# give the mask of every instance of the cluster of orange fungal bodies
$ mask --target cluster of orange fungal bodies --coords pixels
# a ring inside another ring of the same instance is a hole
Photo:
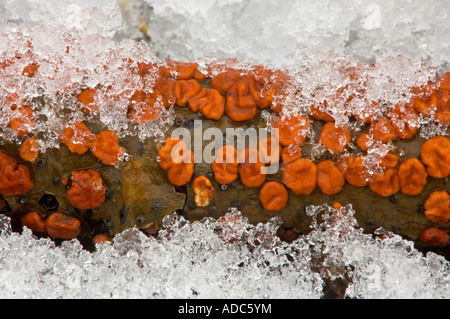
[[[292,79],[288,73],[259,66],[248,69],[213,63],[202,71],[197,63],[184,63],[169,61],[164,65],[137,63],[139,75],[143,77],[155,71],[158,75],[150,91],[137,90],[129,97],[128,116],[132,122],[141,125],[149,121],[158,120],[162,107],[187,107],[193,112],[201,112],[205,118],[216,121],[225,116],[235,122],[248,122],[258,114],[258,110],[267,108],[273,111],[270,123],[272,127],[279,129],[278,143],[281,148],[282,181],[267,180],[265,167],[274,157],[249,162],[248,157],[259,150],[250,148],[239,151],[232,145],[225,145],[211,165],[215,180],[220,184],[227,184],[239,179],[246,187],[259,187],[261,204],[268,210],[279,211],[287,204],[288,188],[295,194],[310,195],[318,186],[324,195],[334,195],[340,192],[346,183],[358,187],[367,187],[381,196],[389,196],[399,192],[413,196],[421,192],[429,176],[436,178],[444,178],[450,175],[449,140],[446,136],[438,136],[426,142],[422,147],[420,158],[409,158],[400,163],[395,155],[389,153],[378,162],[381,169],[375,174],[368,172],[366,165],[367,151],[376,145],[389,143],[398,139],[410,139],[416,134],[421,116],[430,117],[440,123],[450,124],[450,73],[446,73],[436,82],[415,90],[415,98],[409,103],[397,105],[384,114],[374,115],[377,108],[376,101],[367,106],[370,115],[353,114],[358,122],[369,126],[369,133],[361,134],[355,141],[362,153],[355,156],[342,156],[350,142],[353,133],[349,127],[335,123],[333,116],[326,112],[327,101],[322,105],[312,105],[309,114],[287,115],[283,113],[283,96],[287,88],[292,87]],[[124,154],[115,132],[106,130],[94,135],[84,123],[76,122],[66,128],[61,138],[63,143],[74,153],[83,154],[90,151],[106,165],[115,165]],[[186,185],[194,174],[194,154],[188,150],[182,140],[168,138],[158,151],[161,168],[167,171],[169,181],[176,186]],[[336,161],[327,160],[316,163],[302,155],[302,147],[308,136],[312,119],[324,122],[318,142],[335,157]],[[13,115],[9,124],[19,137],[24,137],[34,125],[33,111],[25,106],[16,106],[10,110]],[[85,112],[95,112],[97,93],[96,88],[89,88],[79,92],[78,101]],[[210,202],[213,193],[207,181],[203,179],[196,186],[200,206]],[[32,162],[36,157],[36,140],[31,137],[23,142],[22,159]],[[31,66],[25,73],[33,77],[39,66]],[[271,150],[265,149],[267,156]]]
[[[82,155],[83,154],[90,150],[94,156],[95,156],[105,165],[116,165],[123,157],[125,153],[124,149],[119,144],[119,139],[116,133],[111,130],[104,130],[94,135],[83,122],[76,122],[67,125],[61,137],[61,142],[68,147],[71,152]]]
[[[70,180],[70,185],[67,189],[67,196],[72,205],[82,212],[100,206],[106,199],[106,189],[98,172],[92,169],[80,170],[73,171]],[[75,238],[79,235],[81,228],[81,224],[80,220],[76,218],[59,211],[51,212],[49,216],[44,219],[37,211],[30,211],[21,217],[20,221],[22,225],[27,227],[34,231],[42,233],[47,233],[50,237],[68,240]],[[69,185],[69,181],[66,181],[62,184]],[[101,242],[99,237],[99,242]]]
[[[311,118],[305,114],[290,115],[276,114],[271,117],[270,126],[279,129],[278,141],[281,149],[280,160],[282,164],[282,181],[268,180],[264,168],[270,162],[264,154],[270,155],[269,143],[261,144],[267,146],[254,163],[247,159],[260,149],[247,148],[239,151],[232,145],[225,145],[219,151],[211,167],[216,181],[220,184],[227,184],[239,179],[241,183],[248,187],[260,187],[260,202],[266,210],[278,211],[285,207],[288,199],[288,188],[295,194],[310,195],[318,186],[324,195],[334,195],[339,193],[346,183],[356,187],[368,187],[377,194],[384,197],[393,195],[399,192],[411,196],[420,194],[427,182],[428,176],[435,178],[444,178],[450,175],[450,156],[449,139],[445,136],[437,136],[424,143],[418,158],[407,158],[401,162],[395,154],[388,153],[378,159],[378,170],[371,172],[367,166],[368,154],[364,154],[371,148],[399,140],[406,140],[415,136],[419,127],[419,116],[433,116],[436,121],[448,124],[445,115],[448,111],[449,73],[442,76],[434,85],[430,84],[420,90],[416,88],[415,97],[407,104],[398,104],[384,114],[380,111],[378,117],[373,115],[362,117],[355,114],[355,118],[361,123],[369,126],[369,132],[361,134],[354,141],[362,153],[352,156],[343,156],[347,147],[351,142],[353,133],[348,126],[336,124],[332,116],[316,106],[311,107]],[[266,91],[263,82],[257,82],[257,77],[231,69],[219,73],[211,78],[211,86],[222,94],[225,99],[225,115],[235,122],[242,122],[250,120],[257,114],[257,107],[263,108],[271,106],[273,87]],[[324,160],[318,163],[302,156],[301,149],[307,138],[312,119],[324,121],[318,141],[327,151],[333,155],[335,160]],[[185,100],[178,98],[179,106],[194,100],[191,96]],[[431,99],[438,101],[425,107],[420,103]],[[283,108],[278,105],[270,108],[276,113],[280,113]],[[433,211],[446,216],[442,205]],[[190,169],[184,181],[189,181],[194,169]],[[195,112],[199,110],[194,104],[191,110]],[[170,139],[167,139],[164,148],[170,145]],[[222,114],[222,108],[218,107],[217,113]],[[378,107],[375,102],[370,108]],[[428,210],[425,216],[431,216]]]
[[[258,108],[265,108],[272,105],[276,109],[272,103],[275,96],[281,95],[286,88],[289,77],[287,73],[262,67],[257,67],[250,71],[244,68],[234,67],[226,67],[218,62],[216,66],[213,62],[202,73],[197,63],[177,62],[168,60],[165,65],[159,66],[151,64],[139,63],[139,74],[143,77],[151,72],[159,74],[149,94],[141,91],[135,93],[130,100],[129,111],[129,116],[132,121],[138,124],[142,124],[149,120],[157,119],[162,107],[169,107],[174,104],[179,107],[187,107],[194,112],[201,112],[207,119],[219,120],[225,115],[235,122],[244,122],[252,119],[258,114]],[[200,85],[209,80],[210,87]],[[93,105],[93,101],[88,101]]]
[[[75,217],[69,216],[62,212],[56,211],[52,212],[45,218],[36,211],[29,211],[20,218],[21,225],[35,232],[48,234],[50,237],[59,239],[68,240],[76,238],[81,233],[81,221]],[[102,234],[97,234],[93,239],[93,244],[99,244],[112,240],[109,236]]]
[[[61,212],[56,211],[51,213],[48,217],[44,219],[37,211],[31,211],[21,217],[21,224],[26,227],[34,231],[42,233],[47,233],[50,237],[68,240],[76,238],[79,234],[81,229],[81,224],[80,220],[74,217],[69,216]]]

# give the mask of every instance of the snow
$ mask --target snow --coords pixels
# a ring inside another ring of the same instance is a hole
[[[98,84],[110,84],[114,91],[100,93],[100,118],[122,136],[130,133],[124,106],[119,101],[112,112],[107,103],[109,94],[118,94],[149,85],[128,72],[125,57],[146,61],[159,61],[163,58],[185,61],[236,58],[250,63],[264,64],[289,70],[295,77],[302,99],[292,100],[290,112],[297,112],[314,102],[319,103],[331,98],[336,89],[342,89],[345,97],[359,92],[363,83],[367,91],[353,100],[355,111],[370,100],[382,100],[387,108],[411,98],[404,93],[448,70],[450,55],[450,2],[446,0],[421,1],[353,0],[282,1],[268,0],[181,0],[75,1],[0,0],[0,59],[5,60],[20,54],[24,59],[2,72],[1,95],[17,92],[31,100],[44,92],[47,100],[46,121],[37,122],[35,130],[51,136],[43,147],[55,147],[62,119],[58,117],[58,108],[68,102],[63,92],[69,88],[94,87]],[[308,214],[314,217],[310,233],[289,244],[281,241],[274,235],[280,220],[274,219],[265,224],[252,225],[232,208],[225,217],[228,221],[207,219],[192,223],[174,215],[166,217],[164,230],[156,237],[148,237],[134,228],[116,236],[112,244],[99,245],[94,253],[88,252],[75,240],[58,245],[47,239],[38,239],[27,229],[21,234],[11,232],[8,219],[0,214],[0,298],[321,298],[325,280],[344,278],[350,279],[345,295],[350,298],[450,298],[450,290],[447,260],[433,253],[423,254],[414,248],[414,244],[380,229],[380,237],[365,233],[356,223],[351,205],[339,210],[324,205],[307,207]],[[142,139],[161,135],[165,126],[173,120],[170,110],[164,117],[167,121],[156,127],[142,127],[138,133]],[[26,64],[37,61],[40,65],[39,76],[31,80],[18,75]],[[420,134],[428,138],[448,128],[426,121]],[[342,106],[337,99],[332,111],[338,122],[348,122]],[[360,70],[361,77],[355,80],[345,70]],[[5,128],[9,114],[1,113],[0,126]],[[6,128],[0,134],[4,138],[12,135]]]

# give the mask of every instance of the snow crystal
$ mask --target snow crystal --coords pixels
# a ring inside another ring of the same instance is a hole
[[[351,205],[345,206],[339,210],[324,205],[307,207],[307,213],[314,217],[311,232],[290,244],[283,242],[275,235],[279,222],[276,218],[264,224],[252,225],[234,209],[218,220],[206,219],[192,223],[175,214],[165,217],[164,228],[156,237],[149,237],[135,228],[127,230],[115,237],[113,243],[98,244],[95,252],[86,252],[77,240],[67,241],[58,246],[50,239],[37,239],[27,227],[20,233],[2,232],[0,236],[0,297],[5,298],[319,298],[323,296],[324,281],[343,277],[350,281],[345,296],[353,298],[448,298],[450,293],[448,263],[444,258],[433,253],[424,256],[414,248],[413,243],[391,234],[375,237],[358,228]]]
[[[100,244],[94,253],[85,252],[76,240],[67,241],[57,248],[50,239],[36,239],[26,227],[22,234],[0,235],[0,297],[5,298],[212,298],[317,298],[321,297],[323,281],[309,267],[309,251],[306,247],[293,247],[281,242],[274,234],[279,224],[275,221],[255,226],[251,225],[235,210],[227,215],[233,222],[210,220],[191,223],[175,215],[167,217],[165,221],[166,228],[155,238],[146,236],[137,229],[130,229],[116,236],[113,244]],[[236,240],[231,243],[230,236]],[[261,244],[255,244],[256,238]]]
[[[450,10],[450,3],[446,0],[394,2],[386,0],[363,1],[345,0],[338,1],[320,0],[312,2],[308,1],[245,1],[223,0],[206,1],[198,0],[191,1],[173,0],[145,0],[153,9],[148,17],[142,17],[151,21],[148,32],[153,41],[153,46],[160,55],[182,60],[191,60],[206,56],[214,56],[218,58],[229,58],[240,57],[255,63],[267,63],[282,67],[289,63],[289,56],[302,47],[336,52],[348,56],[354,56],[370,63],[383,54],[394,56],[401,54],[408,58],[422,61],[435,66],[441,71],[445,71],[449,64],[450,36],[450,27],[447,22]]]

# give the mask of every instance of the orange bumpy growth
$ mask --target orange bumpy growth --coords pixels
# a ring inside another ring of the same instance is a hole
[[[364,164],[364,160],[365,156],[361,156],[354,157],[346,157],[343,161],[339,166],[341,170],[344,174],[346,181],[351,185],[358,187],[365,187],[368,183],[368,177],[369,177],[368,173],[367,168]]]
[[[196,177],[193,182],[193,187],[195,202],[198,207],[205,207],[209,205],[214,195],[215,190],[211,183],[211,181],[205,176],[201,175],[201,176]]]
[[[106,199],[106,188],[104,185],[99,173],[91,168],[87,170],[78,170],[72,172],[71,184],[69,189],[67,191],[67,197],[73,206],[81,210],[91,209],[100,206]]]
[[[438,100],[435,117],[436,120],[443,123],[450,124],[450,72],[446,72],[448,73],[443,74],[439,80],[437,86],[439,90],[437,94]]]
[[[438,178],[444,178],[450,175],[450,139],[444,136],[437,136],[423,143],[420,153],[420,156],[422,161],[426,167],[428,174],[433,177]]]
[[[20,151],[20,155],[23,160],[30,162],[35,162],[39,154],[39,144],[34,136],[28,138],[21,144]]]
[[[224,107],[225,99],[222,95],[218,90],[214,89],[202,88],[198,94],[190,98],[188,102],[190,107],[191,111],[195,112],[200,111],[206,118],[214,120],[219,120],[223,116],[225,108]]]
[[[18,108],[13,111],[13,117],[9,122],[9,126],[16,132],[17,136],[22,137],[27,134],[30,130],[34,128],[35,122],[33,115],[33,111],[30,107],[24,106]]]
[[[289,116],[278,118],[274,117],[272,121],[272,127],[279,129],[279,141],[282,146],[288,146],[292,144],[302,145],[305,141],[311,121],[309,118],[302,115],[295,116]]]
[[[356,145],[364,152],[367,152],[369,148],[371,148],[376,142],[373,138],[372,134],[364,133],[358,137],[356,141]]]
[[[166,68],[165,73],[170,72],[176,80],[187,80],[194,79],[199,81],[203,80],[207,77],[199,71],[198,68],[199,65],[196,63],[185,62],[169,61]]]
[[[426,117],[431,116],[437,110],[438,98],[436,94],[438,90],[430,85],[428,85],[422,88],[422,92],[423,96],[416,98],[412,101],[412,106],[417,112]]]
[[[281,160],[286,163],[292,161],[301,157],[301,155],[302,155],[300,146],[292,144],[291,146],[283,147],[281,151]]]
[[[279,161],[280,154],[279,153],[279,143],[275,136],[270,136],[260,140],[258,144],[258,149],[261,161],[265,164],[271,164],[278,163]],[[273,143],[275,145],[275,149],[272,150]]]
[[[260,190],[259,197],[262,204],[265,209],[271,211],[278,211],[282,209],[286,206],[288,199],[288,192],[286,188],[282,183],[275,181],[266,181]]]
[[[437,247],[443,247],[447,246],[450,242],[450,234],[449,234],[445,231],[434,226],[427,228],[419,237],[419,240],[430,244]]]
[[[20,218],[21,225],[26,227],[32,230],[32,231],[41,232],[46,232],[45,222],[41,215],[35,211],[31,211],[24,215]]]
[[[69,240],[73,239],[79,235],[80,231],[80,226],[81,224],[79,220],[73,217],[68,216],[61,212],[53,212],[45,221],[45,225],[48,235],[54,238]]]
[[[187,146],[181,139],[175,138],[166,138],[164,146],[158,147],[158,152],[160,160],[159,163],[161,168],[168,170],[168,180],[174,185],[181,186],[190,181],[194,171],[194,154],[189,150],[187,150]]]
[[[142,91],[137,91],[131,96],[130,100],[128,116],[132,122],[140,125],[144,125],[148,121],[156,120],[159,116],[161,111],[161,106],[153,95],[149,95]]]
[[[165,107],[169,107],[173,105],[176,101],[175,90],[175,86],[176,82],[175,80],[162,77],[155,79],[155,83],[153,87],[154,96],[158,99],[160,99],[162,103]]]
[[[387,168],[382,172],[374,175],[374,180],[368,183],[371,190],[379,195],[384,197],[392,195],[396,193],[400,190],[400,184],[396,168]]]
[[[23,164],[19,164],[10,156],[5,153],[0,151],[0,194],[8,196],[20,195],[24,194],[30,190],[34,185],[31,179],[30,173],[27,167]]]
[[[317,163],[317,184],[321,190],[325,195],[333,195],[339,193],[342,189],[345,183],[344,175],[341,171],[335,164],[335,163],[329,160],[325,160]]]
[[[218,150],[215,161],[212,163],[211,167],[216,181],[221,184],[228,184],[232,182],[238,178],[238,169],[239,165],[237,157],[237,151],[235,147],[231,145],[225,145],[220,149]]]
[[[183,157],[187,149],[187,146],[182,139],[176,138],[165,138],[165,144],[159,147],[158,148],[159,162],[161,169],[167,170],[173,166],[178,162],[179,163]]]
[[[381,118],[381,119],[377,121],[372,123],[371,128],[371,133],[373,134],[373,138],[378,141],[382,143],[387,143],[396,139],[397,138],[397,134],[390,120],[386,118]]]
[[[289,188],[296,194],[310,195],[316,186],[317,176],[317,167],[315,163],[310,160],[306,158],[298,158],[298,159],[285,163],[282,174],[284,184]]]
[[[239,71],[235,69],[230,68],[223,72],[216,75],[214,75],[211,79],[211,87],[218,90],[224,94],[226,94],[233,84],[238,81],[241,77],[240,73]]]
[[[83,108],[82,109],[87,112],[92,112],[98,109],[97,105],[95,105],[95,102],[97,97],[97,93],[96,89],[84,89],[78,94],[77,99],[79,103],[83,104]]]
[[[345,149],[351,139],[350,133],[350,129],[340,126],[336,126],[334,122],[328,122],[322,127],[319,138],[319,142],[326,147],[329,151],[342,153]]]
[[[119,139],[117,135],[114,131],[110,130],[104,130],[97,134],[96,134],[94,139],[91,145],[91,151],[103,164],[108,165],[116,165],[122,158],[125,153],[123,149],[119,144]]]
[[[100,244],[112,241],[110,237],[104,234],[98,234],[94,236],[93,241],[94,245]]]
[[[424,204],[425,211],[425,215],[431,220],[435,222],[439,222],[446,223],[450,218],[450,194],[446,191],[434,191],[429,194]]]
[[[399,160],[397,156],[391,153],[387,153],[385,156],[381,157],[379,161],[379,165],[383,168],[396,168],[398,165]]]
[[[225,106],[225,112],[228,117],[233,121],[238,122],[248,121],[252,119],[256,116],[257,112],[257,104],[255,100],[255,95],[259,94],[254,86],[255,85],[253,80],[244,78],[239,80],[232,85],[227,92]]]
[[[192,176],[194,172],[194,155],[191,151],[187,150],[184,158],[184,162],[178,163],[168,169],[168,178],[170,183],[176,186],[180,186],[184,185],[190,181]]]
[[[419,117],[416,111],[410,106],[402,104],[398,104],[392,109],[388,115],[390,119],[391,124],[399,138],[404,140],[414,137],[420,124],[419,121]]]
[[[398,175],[400,184],[400,188],[401,192],[407,195],[418,195],[423,189],[427,182],[427,174],[424,165],[416,158],[408,158],[399,165],[398,170]]]
[[[22,75],[24,75],[30,78],[34,77],[36,74],[40,66],[39,64],[35,63],[31,63],[24,67],[24,68],[22,72]]]
[[[181,107],[186,106],[190,98],[194,97],[195,96],[201,91],[201,86],[196,80],[192,79],[190,80],[180,80],[175,82],[174,93],[175,93],[176,101],[176,105]]]
[[[61,137],[61,142],[68,147],[71,152],[76,153],[81,155],[85,153],[90,149],[92,141],[94,135],[84,123],[80,122],[76,122],[66,128],[63,133]]]
[[[243,184],[248,187],[258,187],[262,185],[266,179],[266,168],[259,158],[258,150],[255,148],[246,148],[238,153],[239,168],[238,166],[239,175]]]
[[[327,104],[326,100],[323,104],[317,105],[312,105],[310,108],[311,113],[311,117],[316,120],[319,120],[327,122],[333,122],[334,120],[333,116],[329,114],[326,111]]]

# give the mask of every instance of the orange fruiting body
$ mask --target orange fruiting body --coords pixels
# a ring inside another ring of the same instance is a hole
[[[29,133],[33,129],[35,124],[35,120],[33,116],[33,111],[30,107],[24,106],[18,108],[13,111],[12,119],[9,122],[9,126],[16,132],[17,136],[22,137]]]
[[[356,145],[362,150],[360,151],[367,152],[372,146],[376,142],[373,138],[371,134],[366,133],[362,133],[356,140]]]
[[[85,153],[90,149],[92,141],[94,135],[84,123],[80,122],[76,122],[66,128],[63,133],[61,137],[61,142],[69,148],[72,153],[76,153],[81,155]]]
[[[312,105],[310,108],[311,113],[311,117],[316,120],[319,120],[327,122],[333,122],[334,120],[333,116],[332,116],[326,112],[325,108],[327,104],[327,102],[323,103],[325,104],[317,105]]]
[[[68,216],[61,212],[53,212],[45,221],[46,233],[47,231],[48,235],[54,238],[69,240],[73,239],[79,235],[80,231],[80,226],[81,224],[79,220],[73,217]]]
[[[190,181],[194,171],[194,155],[187,147],[183,140],[176,138],[166,138],[164,145],[158,147],[159,161],[160,167],[168,171],[168,180],[174,185],[181,186]]]
[[[31,211],[21,217],[20,219],[21,225],[26,227],[32,230],[33,231],[40,232],[44,232],[46,231],[45,222],[41,215],[35,211]]]
[[[404,140],[414,137],[420,124],[419,121],[419,117],[416,111],[412,107],[402,104],[398,104],[392,109],[388,115],[390,119],[391,124],[399,138]]]
[[[223,93],[225,94],[230,89],[233,84],[239,80],[241,76],[239,71],[231,68],[226,71],[213,76],[211,79],[211,87],[218,90]]]
[[[333,152],[333,151],[341,153],[344,151],[351,139],[350,134],[351,133],[349,129],[345,127],[340,126],[336,126],[335,122],[328,122],[324,124],[321,130],[319,138],[319,142],[326,147],[329,151]]]
[[[128,116],[132,122],[140,125],[144,125],[148,121],[152,121],[159,118],[161,110],[161,106],[154,96],[146,93],[142,91],[137,91],[131,96],[129,107]]]
[[[437,136],[425,142],[422,146],[420,153],[420,157],[423,163],[426,167],[427,172],[431,177],[440,178],[444,178],[450,175],[450,139],[444,136]]]
[[[268,181],[263,184],[260,190],[259,197],[262,204],[265,209],[271,211],[279,211],[285,207],[287,203],[288,199],[288,191],[285,186],[281,183],[277,181]]]
[[[178,138],[165,138],[165,142],[162,146],[158,147],[159,162],[161,169],[167,170],[176,164],[181,162],[187,150],[187,146],[182,139]]]
[[[78,102],[82,104],[83,106],[83,110],[87,112],[91,112],[97,110],[98,107],[95,103],[97,97],[97,93],[96,89],[84,89],[78,94],[77,98]]]
[[[194,154],[189,150],[187,150],[181,162],[174,165],[168,169],[168,178],[170,183],[176,186],[180,186],[184,185],[190,181],[194,172]]]
[[[425,216],[429,218],[431,221],[438,222],[446,223],[450,218],[450,194],[446,191],[432,191],[428,196],[424,204],[425,212]]]
[[[94,236],[93,241],[94,245],[100,244],[112,241],[110,237],[104,234],[98,234]]]
[[[21,144],[21,145],[19,153],[22,159],[29,162],[35,162],[39,154],[39,144],[35,137],[33,136],[28,138]]]
[[[245,186],[250,187],[258,187],[262,185],[266,179],[266,168],[259,158],[258,150],[255,148],[247,148],[240,151],[238,155],[239,166],[238,168],[239,174],[241,181]]]
[[[363,187],[367,185],[369,176],[367,168],[364,163],[365,156],[359,156],[353,157],[348,157],[343,160],[343,162],[339,165],[341,170],[344,174],[345,180],[351,185],[358,187]]]
[[[258,148],[259,154],[261,161],[265,164],[274,164],[279,162],[280,155],[279,148],[279,143],[275,136],[268,136],[268,137],[261,139],[258,143]]]
[[[201,86],[196,80],[192,79],[190,80],[180,80],[175,82],[174,93],[175,93],[176,101],[176,105],[181,107],[186,106],[190,98],[194,97],[195,96],[201,91]]]
[[[125,151],[120,147],[119,143],[119,139],[117,135],[114,131],[110,130],[105,130],[95,135],[94,139],[91,145],[91,151],[103,164],[108,165],[115,165],[124,157]]]
[[[388,168],[379,173],[374,175],[373,181],[369,181],[369,188],[375,193],[383,197],[390,196],[396,193],[400,190],[400,184],[396,168]]]
[[[382,118],[377,121],[372,123],[371,128],[371,132],[373,136],[374,139],[381,142],[382,143],[387,143],[396,139],[397,138],[397,134],[390,120],[386,118]]]
[[[297,159],[284,164],[285,165],[282,172],[284,184],[289,188],[296,194],[310,195],[315,188],[317,184],[317,167],[315,163],[309,159],[303,158],[299,158]]]
[[[206,176],[202,175],[197,177],[196,177],[193,182],[193,186],[194,196],[195,202],[198,207],[205,207],[209,205],[214,195],[215,190],[211,183],[211,182]]]
[[[31,179],[30,173],[27,167],[23,164],[19,164],[10,156],[5,153],[0,151],[0,194],[8,196],[21,195],[26,193],[35,185]]]
[[[34,77],[36,74],[40,66],[39,64],[35,63],[31,63],[24,67],[24,68],[22,72],[22,75],[24,75],[30,78]]]
[[[301,157],[301,155],[302,155],[300,146],[292,144],[291,146],[283,147],[281,151],[281,160],[286,163],[287,162],[289,162]]]
[[[419,240],[430,244],[437,247],[443,247],[447,246],[450,242],[450,234],[443,230],[434,226],[427,228],[419,237]]]
[[[238,122],[248,121],[252,119],[256,116],[257,112],[257,103],[255,100],[255,94],[258,94],[254,86],[254,81],[250,79],[243,78],[234,83],[229,89],[226,94],[225,111],[226,115],[233,121]]]
[[[73,206],[81,210],[91,209],[100,206],[106,199],[106,188],[103,184],[102,178],[98,172],[92,169],[86,170],[78,170],[72,172],[71,184],[67,192],[67,197]]]
[[[325,160],[317,163],[317,184],[321,190],[325,195],[334,195],[340,192],[345,184],[345,180],[344,175],[341,171],[335,164],[335,163],[329,160]]]
[[[239,174],[238,169],[239,165],[237,157],[237,151],[235,147],[231,145],[225,145],[220,149],[218,151],[215,160],[211,166],[216,181],[221,184],[228,184],[236,180]]]
[[[399,165],[398,170],[398,174],[400,185],[400,189],[403,194],[414,196],[420,194],[427,182],[427,174],[424,165],[416,158],[408,158]]]
[[[219,120],[223,116],[225,108],[224,107],[225,99],[218,90],[214,89],[202,88],[199,93],[189,99],[189,106],[191,111],[195,112],[199,111],[207,118],[213,120]]]
[[[273,128],[279,128],[279,139],[280,145],[284,146],[288,146],[292,144],[302,145],[305,141],[311,121],[309,118],[302,115],[295,116],[287,116],[279,118],[274,118],[272,125]]]
[[[383,168],[396,168],[398,165],[399,160],[397,156],[391,153],[387,153],[387,154],[380,158],[379,161],[379,165]]]

